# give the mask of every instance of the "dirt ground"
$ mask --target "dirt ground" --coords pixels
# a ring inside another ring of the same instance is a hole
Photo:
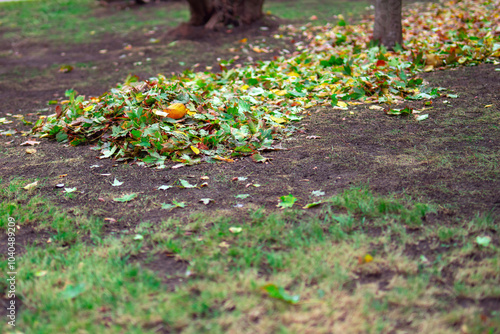
[[[297,134],[282,143],[284,150],[266,153],[266,157],[273,158],[269,164],[258,164],[245,157],[233,163],[205,164],[177,169],[156,170],[95,158],[98,154],[87,146],[75,148],[42,139],[36,154],[30,155],[20,145],[27,137],[0,137],[3,154],[0,170],[5,182],[15,177],[44,179],[39,191],[68,207],[84,205],[90,214],[118,219],[119,223],[109,229],[122,229],[142,221],[159,221],[179,212],[161,210],[158,204],[173,199],[189,203],[189,212],[210,210],[234,212],[263,207],[273,211],[279,197],[290,193],[299,198],[299,204],[307,204],[311,190],[321,189],[330,196],[351,185],[368,184],[373,190],[383,193],[403,193],[430,201],[451,204],[463,214],[471,217],[477,210],[499,212],[500,202],[498,171],[468,170],[466,164],[437,168],[433,157],[445,152],[452,157],[468,156],[480,150],[497,151],[500,132],[487,128],[497,124],[468,123],[499,106],[499,74],[494,65],[487,64],[474,67],[465,67],[422,75],[432,84],[459,93],[459,98],[452,101],[452,106],[443,102],[446,98],[434,101],[429,120],[419,123],[412,119],[392,118],[361,105],[347,112],[318,107],[303,121]],[[139,44],[143,41],[136,35],[120,41],[110,36],[95,44],[64,46],[30,43],[0,46],[14,51],[10,56],[1,58],[2,80],[0,84],[0,98],[3,102],[1,114],[23,114],[29,122],[37,119],[39,110],[46,108],[47,101],[63,95],[66,89],[73,88],[86,96],[99,96],[131,72],[143,78],[159,73],[169,73],[182,70],[177,61],[149,69],[149,74],[133,67],[135,63],[146,58],[161,58],[166,48]],[[222,32],[202,39],[178,42],[194,49],[187,62],[215,65],[218,52],[239,40],[241,36],[257,40],[273,35],[273,30],[263,31],[254,26],[250,31],[231,33]],[[123,206],[112,201],[117,189],[109,185],[115,177],[124,183],[119,192],[140,192],[139,200],[124,213]],[[208,187],[188,190],[175,187],[166,191],[156,190],[161,185],[173,185],[179,178],[201,185],[200,176],[209,176]],[[92,63],[97,69],[82,67],[67,73],[58,72],[58,65],[69,61],[73,64]],[[77,187],[80,192],[76,199],[66,199],[55,186],[62,182],[68,187]],[[124,51],[124,46],[133,45],[124,61],[116,61]],[[201,204],[198,199],[207,197],[215,200],[207,206]],[[234,196],[245,193],[252,195],[247,199],[238,201]],[[30,127],[18,122],[17,131],[29,131]],[[495,174],[496,178],[480,178],[485,173]],[[421,101],[407,104],[422,109]],[[247,177],[246,181],[232,181],[236,177]],[[168,38],[162,36],[162,44],[168,44]],[[492,103],[492,109],[482,108]],[[250,183],[262,185],[245,187]],[[204,53],[210,57],[196,57]],[[461,136],[470,136],[465,140],[460,140]],[[451,172],[459,168],[463,173]]]
[[[418,122],[412,118],[391,117],[360,104],[345,111],[334,110],[328,107],[312,109],[295,135],[281,143],[283,150],[266,152],[262,155],[273,160],[264,164],[255,163],[249,158],[240,159],[233,163],[205,164],[172,169],[173,163],[162,170],[141,167],[133,164],[97,159],[98,153],[87,146],[71,147],[41,138],[36,154],[26,154],[26,147],[19,145],[32,137],[20,135],[22,131],[29,131],[31,127],[18,120],[13,124],[0,125],[0,130],[15,128],[19,134],[12,136],[0,136],[0,176],[6,184],[15,178],[40,179],[41,186],[35,191],[77,215],[81,212],[107,219],[106,233],[128,233],[142,221],[159,222],[174,216],[187,217],[197,212],[224,214],[241,221],[249,210],[264,208],[266,213],[275,210],[281,196],[292,194],[299,199],[297,204],[302,206],[313,201],[310,191],[321,190],[328,195],[334,195],[354,185],[368,185],[374,192],[399,196],[410,196],[420,201],[435,203],[439,211],[426,217],[428,225],[454,225],[457,221],[470,219],[479,212],[500,215],[500,170],[499,166],[500,122],[500,73],[496,64],[482,65],[421,74],[431,85],[441,87],[460,96],[455,99],[443,97],[433,101],[428,120]],[[216,68],[217,58],[232,57],[239,54],[228,50],[237,46],[240,39],[260,40],[267,39],[275,44],[275,50],[286,47],[286,41],[273,41],[268,38],[275,33],[279,23],[273,17],[263,24],[271,29],[262,30],[258,24],[247,31],[221,32],[198,39],[177,41],[174,49],[170,43],[176,39],[167,32],[148,33],[120,38],[110,35],[95,43],[76,45],[60,45],[47,42],[23,41],[8,44],[0,39],[0,50],[10,50],[0,56],[0,118],[24,114],[26,121],[34,122],[47,106],[47,101],[63,97],[65,89],[72,88],[87,96],[99,96],[132,73],[144,79],[159,73],[174,73],[199,63],[200,70],[209,65]],[[16,237],[20,245],[45,240],[52,231],[38,231],[34,224]],[[161,209],[161,203],[170,203],[173,199],[187,203],[187,207],[170,211]],[[137,199],[127,204],[117,203],[112,199],[127,193],[139,193]],[[183,189],[177,186],[179,178],[200,186],[204,181],[209,184],[205,187]],[[68,198],[56,184],[78,189],[73,198]],[[422,244],[406,251],[414,255],[426,254],[426,245]],[[492,310],[500,305],[500,300],[485,301],[486,308]],[[75,67],[71,72],[63,73],[58,70],[65,63]],[[161,271],[168,265],[153,261],[151,265]],[[423,102],[408,102],[409,106],[419,109],[423,108]],[[119,187],[110,186],[115,178],[125,183]],[[215,200],[206,206],[200,202],[201,197]],[[253,59],[274,57],[270,54],[253,55]],[[150,36],[158,38],[161,43],[148,43]],[[175,186],[165,191],[157,189],[163,185]],[[43,114],[53,113],[54,106],[50,106]],[[375,277],[380,282],[388,281],[388,277]],[[250,194],[246,199],[236,198],[241,194]],[[248,56],[241,54],[241,62]],[[138,66],[138,61],[148,65]]]

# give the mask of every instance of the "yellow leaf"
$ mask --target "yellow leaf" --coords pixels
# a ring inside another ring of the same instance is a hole
[[[346,103],[342,101],[338,101],[337,104],[337,106],[344,108],[347,108],[347,103]]]
[[[26,153],[29,154],[33,154],[37,152],[37,150],[33,148],[28,148],[27,150],[26,148]]]
[[[231,233],[236,234],[241,233],[243,229],[240,227],[230,227],[229,230]]]
[[[168,117],[174,119],[179,119],[183,117],[184,117],[188,110],[183,103],[174,103],[170,105],[163,111],[168,113]]]
[[[28,190],[30,190],[36,188],[38,184],[38,181],[36,181],[34,182],[29,184],[24,187],[23,188],[23,189]]]
[[[84,109],[85,112],[91,111],[94,107],[94,105],[90,105],[92,106],[89,106],[85,108]]]
[[[433,70],[434,68],[434,66],[433,65],[429,65],[424,67],[424,72],[429,72]]]
[[[243,85],[241,88],[241,90],[246,90],[250,87],[247,85]]]
[[[278,90],[274,91],[275,94],[279,96],[283,96],[287,94],[287,91],[285,90]]]
[[[288,122],[285,120],[287,119],[281,118],[280,118],[270,115],[270,118],[275,122],[280,124]]]
[[[219,156],[215,156],[214,159],[227,162],[234,162],[234,160],[229,158],[224,158]]]
[[[439,66],[441,65],[442,61],[439,56],[440,55],[431,54],[427,54],[426,57],[425,61],[426,65]]]
[[[289,76],[294,77],[299,77],[300,75],[299,74],[295,72],[291,72],[290,74],[289,72]]]
[[[373,257],[369,254],[366,254],[364,257],[364,261],[365,263],[369,263],[369,262],[373,261]]]
[[[193,146],[190,146],[191,150],[196,154],[198,155],[200,152],[200,151],[197,147]]]
[[[493,104],[488,104],[490,105],[485,105],[484,108],[489,108],[493,106]]]

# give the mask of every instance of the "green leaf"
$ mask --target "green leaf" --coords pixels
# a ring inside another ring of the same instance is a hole
[[[297,295],[291,295],[287,293],[283,287],[280,287],[274,284],[270,283],[263,286],[261,286],[261,289],[266,292],[269,296],[270,297],[284,301],[291,304],[295,304],[299,302],[301,296]]]
[[[318,201],[318,202],[309,203],[304,206],[303,209],[309,209],[309,208],[317,206],[323,203],[322,201]]]
[[[266,158],[259,154],[260,153],[256,153],[251,156],[251,157],[254,162],[263,163],[268,162],[266,161],[271,160],[271,158]]]
[[[182,189],[183,188],[194,188],[198,185],[191,185],[188,181],[181,179],[179,180],[181,184]]]
[[[201,202],[205,205],[207,205],[212,201],[214,200],[210,198],[201,198],[200,201]]]
[[[121,182],[119,181],[115,178],[113,183],[110,185],[115,186],[120,186],[125,182]]]
[[[416,116],[416,118],[414,118],[418,121],[421,121],[426,119],[430,116],[427,114],[424,114]]]
[[[161,208],[167,210],[171,210],[176,207],[176,205],[165,203],[161,203]]]
[[[161,190],[166,190],[173,187],[174,186],[167,185],[164,185],[160,186],[156,189]]]
[[[289,195],[280,197],[281,202],[277,205],[277,207],[286,208],[291,208],[297,200],[293,195],[289,194]]]
[[[144,237],[140,234],[136,234],[133,238],[133,240],[140,241],[144,239]]]
[[[251,195],[249,194],[239,194],[234,196],[236,197],[234,198],[243,199],[247,198]]]
[[[127,194],[119,198],[114,198],[113,201],[120,202],[127,202],[131,201],[137,197],[137,194],[135,193],[130,193],[132,194]]]
[[[85,291],[85,286],[84,282],[76,285],[67,285],[66,288],[62,291],[60,295],[62,299],[72,299],[76,297]]]
[[[317,191],[312,191],[311,193],[312,195],[318,197],[326,195],[324,194],[326,193],[320,190],[315,190]]]
[[[331,98],[331,104],[333,107],[337,106],[338,102],[337,94],[332,94],[330,98]]]
[[[172,199],[172,203],[177,207],[183,208],[187,206],[188,205],[183,202],[178,202],[174,199],[173,201]]]
[[[59,142],[63,142],[67,141],[68,137],[68,135],[64,132],[58,132],[56,135],[56,140]]]
[[[486,247],[488,247],[491,241],[491,237],[487,236],[477,236],[476,239],[476,243],[481,246]]]
[[[390,109],[385,111],[387,115],[393,116],[400,115],[411,115],[412,113],[412,109],[408,107],[403,108],[405,109]]]
[[[65,192],[67,193],[71,193],[76,191],[78,189],[75,187],[71,188],[64,188]]]

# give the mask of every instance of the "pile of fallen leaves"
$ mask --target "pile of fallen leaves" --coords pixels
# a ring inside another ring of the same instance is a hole
[[[471,65],[487,61],[499,63],[496,58],[500,57],[500,0],[484,1],[463,0],[413,5],[404,14],[404,46],[388,52],[385,48],[370,44],[373,17],[358,25],[348,25],[341,16],[336,25],[294,27],[290,26],[282,28],[283,35],[275,35],[274,38],[290,38],[300,35],[302,42],[295,43],[295,51],[271,61],[261,61],[242,67],[231,66],[232,61],[221,61],[221,72],[188,72],[168,79],[162,75],[143,82],[130,76],[125,83],[99,97],[87,99],[71,90],[67,92],[68,100],[56,108],[56,114],[39,119],[32,131],[73,145],[97,141],[103,158],[135,159],[149,165],[164,167],[167,159],[186,164],[217,160],[231,161],[234,156],[251,155],[258,163],[267,160],[259,153],[265,150],[282,149],[275,143],[294,132],[293,121],[300,120],[306,109],[315,106],[330,105],[337,109],[348,109],[349,105],[364,103],[397,103],[406,99],[429,99],[439,96],[439,89],[427,87],[417,75],[420,71],[430,71],[450,66]],[[183,103],[188,110],[186,117],[177,120],[165,116],[169,106],[174,103]],[[253,47],[254,52],[263,52],[263,48]],[[395,109],[392,114],[403,113]]]

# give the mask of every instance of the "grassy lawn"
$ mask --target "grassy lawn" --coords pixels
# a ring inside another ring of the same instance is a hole
[[[282,140],[287,150],[266,151],[267,163],[256,163],[246,156],[233,163],[207,163],[179,168],[154,169],[108,159],[96,159],[100,154],[86,146],[72,147],[28,134],[38,116],[55,112],[51,100],[61,101],[66,90],[72,88],[87,96],[99,96],[132,73],[146,79],[159,73],[180,75],[185,69],[203,70],[218,69],[219,58],[233,58],[236,65],[274,58],[278,50],[294,48],[277,23],[302,25],[330,22],[339,14],[356,22],[371,3],[362,1],[267,1],[265,9],[284,21],[267,20],[262,27],[195,40],[176,40],[167,32],[189,17],[186,3],[176,1],[126,9],[99,6],[92,0],[0,3],[0,99],[5,102],[0,108],[0,229],[6,231],[0,245],[0,270],[6,275],[15,269],[16,327],[8,325],[9,282],[0,280],[1,332],[10,333],[489,333],[500,333],[499,195],[500,183],[500,106],[498,98],[499,61],[421,74],[432,87],[443,87],[441,96],[429,101],[407,101],[408,108],[426,109],[430,117],[421,122],[411,117],[391,117],[364,104],[350,103],[348,110],[323,106],[311,107],[293,135]],[[8,255],[9,220],[15,221],[16,255],[14,269]],[[272,51],[251,53],[242,41]],[[40,141],[31,146],[26,140]]]
[[[119,237],[101,234],[102,222],[85,218],[73,211],[74,218],[63,218],[65,214],[39,196],[27,194],[21,187],[25,183],[15,181],[3,187],[1,211],[18,220],[22,232],[25,222],[37,222],[36,231],[51,231],[51,236],[26,249],[19,262],[18,288],[23,305],[19,320],[26,333],[67,333],[77,331],[116,333],[152,333],[156,332],[217,333],[236,331],[252,333],[324,331],[355,332],[389,332],[398,328],[401,320],[411,318],[411,327],[434,333],[452,333],[456,323],[465,322],[472,333],[492,332],[499,326],[497,314],[486,324],[478,315],[479,308],[472,303],[467,308],[455,309],[449,300],[471,301],[481,296],[498,296],[498,262],[499,248],[478,246],[475,236],[498,228],[492,216],[484,215],[454,226],[426,227],[422,219],[436,212],[436,207],[405,199],[374,195],[366,188],[352,188],[326,200],[320,211],[312,215],[300,211],[266,214],[259,210],[251,212],[249,218],[237,223],[234,218],[198,215],[187,220],[172,219],[156,224],[145,222],[137,225],[131,233]],[[161,265],[182,268],[178,273],[166,276],[158,275]],[[458,276],[453,286],[442,289],[450,273],[457,270]],[[481,262],[470,261],[471,256],[481,256]],[[8,271],[4,261],[1,270]],[[412,231],[419,231],[417,239]]]

